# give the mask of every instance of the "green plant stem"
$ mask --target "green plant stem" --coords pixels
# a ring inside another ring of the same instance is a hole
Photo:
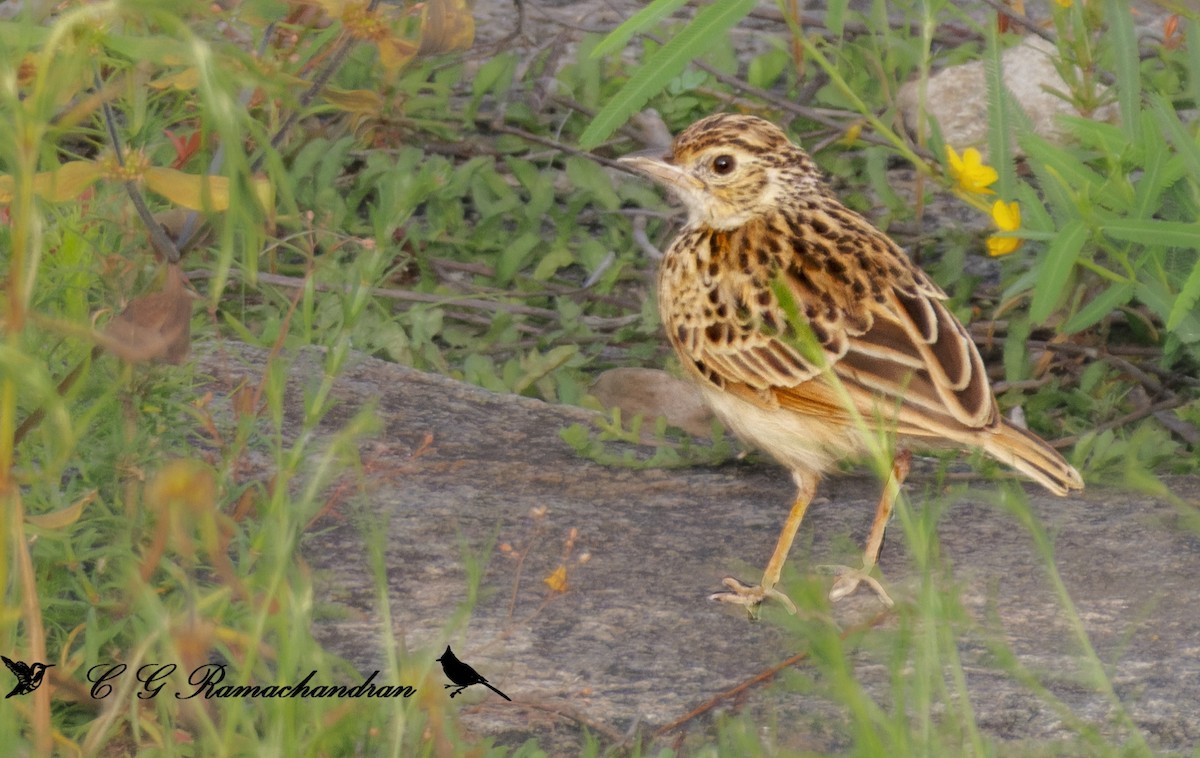
[[[805,49],[806,54],[812,57],[825,72],[842,95],[849,99],[858,113],[906,159],[921,173],[934,178],[939,174],[909,146],[906,141],[879,119],[858,95],[836,68],[821,52],[813,42],[797,30],[793,33],[799,33],[799,38]]]

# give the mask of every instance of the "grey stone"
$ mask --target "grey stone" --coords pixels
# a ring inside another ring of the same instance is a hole
[[[1053,44],[1030,34],[1017,45],[1005,51],[1001,59],[1005,85],[1028,117],[1035,133],[1052,142],[1063,143],[1068,134],[1059,117],[1087,115],[1102,122],[1116,119],[1116,106],[1105,104],[1090,114],[1080,114],[1062,95],[1069,95],[1070,90],[1055,67],[1058,51]],[[987,161],[988,100],[984,61],[972,61],[946,68],[929,77],[925,97],[925,115],[936,121],[944,142],[960,151],[969,147],[978,148]],[[920,91],[919,82],[915,80],[903,84],[898,95],[898,102],[906,124],[914,131],[919,121]]]
[[[314,631],[326,644],[368,672],[382,665],[381,634],[401,637],[410,652],[437,657],[447,643],[516,701],[510,704],[477,687],[457,701],[469,728],[515,746],[534,735],[551,754],[577,752],[583,722],[613,738],[635,728],[645,735],[810,646],[803,631],[877,622],[847,659],[859,684],[891,711],[891,658],[900,616],[884,613],[872,593],[862,590],[837,605],[826,622],[809,613],[800,623],[771,607],[760,623],[705,599],[728,573],[756,581],[794,494],[787,472],[762,460],[674,471],[607,468],[576,456],[557,435],[564,426],[589,420],[588,412],[489,391],[365,357],[356,359],[333,384],[337,407],[323,419],[317,434],[331,434],[370,402],[384,430],[366,445],[375,466],[390,468],[364,514],[322,525],[302,546],[302,555],[318,576],[316,602],[325,610]],[[1193,603],[1200,566],[1200,540],[1187,512],[1163,500],[1093,487],[1080,497],[1057,499],[1027,486],[1030,508],[1052,539],[1055,565],[1123,706],[1154,749],[1186,749],[1200,740],[1200,628]],[[954,632],[976,719],[988,737],[1023,747],[1076,738],[1063,716],[995,660],[988,644],[1001,642],[1076,718],[1115,739],[1110,703],[1085,675],[1081,649],[1029,533],[1000,502],[1003,486],[981,481],[945,496],[931,492],[932,480],[916,472],[907,487],[914,517],[943,507],[936,528],[940,546],[930,572],[940,597],[949,604],[956,592],[970,622]],[[826,693],[819,668],[803,660],[789,672],[795,687],[753,686],[687,725],[685,745],[703,740],[715,714],[741,708],[776,731],[763,732],[776,748],[827,752],[847,747],[847,713]],[[879,489],[870,475],[846,475],[825,480],[792,552],[786,588],[804,609],[814,607],[800,595],[826,592],[830,579],[814,574],[814,563],[856,563]],[[242,378],[260,376],[267,352],[225,342],[198,349],[219,409]],[[883,551],[881,570],[901,605],[921,590],[920,573],[898,518]],[[381,630],[363,532],[384,530],[393,630]],[[298,435],[302,392],[323,374],[319,351],[300,353],[288,382],[287,436]],[[488,565],[469,625],[447,636],[446,628],[468,592],[461,540]],[[569,530],[578,529],[565,593],[552,593],[542,581],[559,564]],[[525,546],[537,523],[541,535],[521,566],[497,545]],[[1193,477],[1170,482],[1177,495],[1195,504],[1200,483]]]

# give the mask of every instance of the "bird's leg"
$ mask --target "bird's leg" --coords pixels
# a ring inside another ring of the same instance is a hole
[[[733,577],[727,577],[722,581],[728,590],[709,596],[714,600],[744,605],[753,618],[756,614],[758,606],[769,597],[779,600],[792,615],[796,613],[796,606],[784,593],[774,589],[780,578],[783,566],[806,510],[814,495],[818,477],[794,472],[793,477],[798,487],[798,491],[787,520],[778,538],[776,546],[759,585],[755,586],[748,585]]]
[[[454,691],[450,693],[450,698],[453,699],[457,695],[462,693],[469,685],[463,685],[447,684],[443,686],[446,689],[454,688]]]
[[[863,555],[863,564],[860,570],[838,565],[824,568],[837,575],[829,594],[830,600],[835,602],[853,593],[863,581],[877,594],[885,606],[892,607],[894,603],[879,581],[870,576],[870,571],[876,566],[882,546],[885,531],[892,514],[895,502],[901,487],[909,472],[912,457],[910,451],[902,450],[895,457],[890,475],[883,489]]]

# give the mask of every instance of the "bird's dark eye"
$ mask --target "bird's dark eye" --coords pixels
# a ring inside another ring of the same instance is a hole
[[[714,172],[720,175],[726,175],[732,172],[736,165],[734,157],[725,153],[717,156],[713,159],[712,166]]]

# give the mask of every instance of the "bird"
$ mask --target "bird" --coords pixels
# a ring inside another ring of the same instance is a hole
[[[456,688],[450,694],[451,699],[459,694],[466,688],[475,684],[482,684],[506,700],[511,701],[507,695],[489,682],[469,665],[458,659],[448,645],[444,653],[436,660],[440,662],[445,676],[454,683],[445,685],[445,689]]]
[[[761,581],[755,586],[727,576],[713,599],[745,606],[753,618],[764,601],[773,597],[794,613],[794,603],[776,587],[792,542],[823,474],[845,459],[897,446],[859,569],[837,566],[829,599],[839,601],[865,582],[889,608],[894,601],[870,572],[876,565],[888,521],[911,460],[910,446],[979,449],[1062,497],[1084,488],[1079,472],[1040,437],[1007,421],[999,412],[980,354],[963,325],[946,305],[947,296],[890,237],[839,201],[815,162],[776,125],[755,115],[725,113],[704,117],[679,132],[668,150],[622,156],[620,164],[665,186],[684,203],[688,219],[661,258],[657,280],[658,309],[666,335],[684,371],[698,386],[715,415],[742,441],[760,449],[790,470],[798,491]]]
[[[27,664],[21,661],[14,661],[0,654],[0,658],[11,672],[16,676],[17,680],[16,686],[6,696],[6,700],[16,695],[23,695],[31,693],[41,685],[46,670],[55,664],[45,664],[38,662]]]

